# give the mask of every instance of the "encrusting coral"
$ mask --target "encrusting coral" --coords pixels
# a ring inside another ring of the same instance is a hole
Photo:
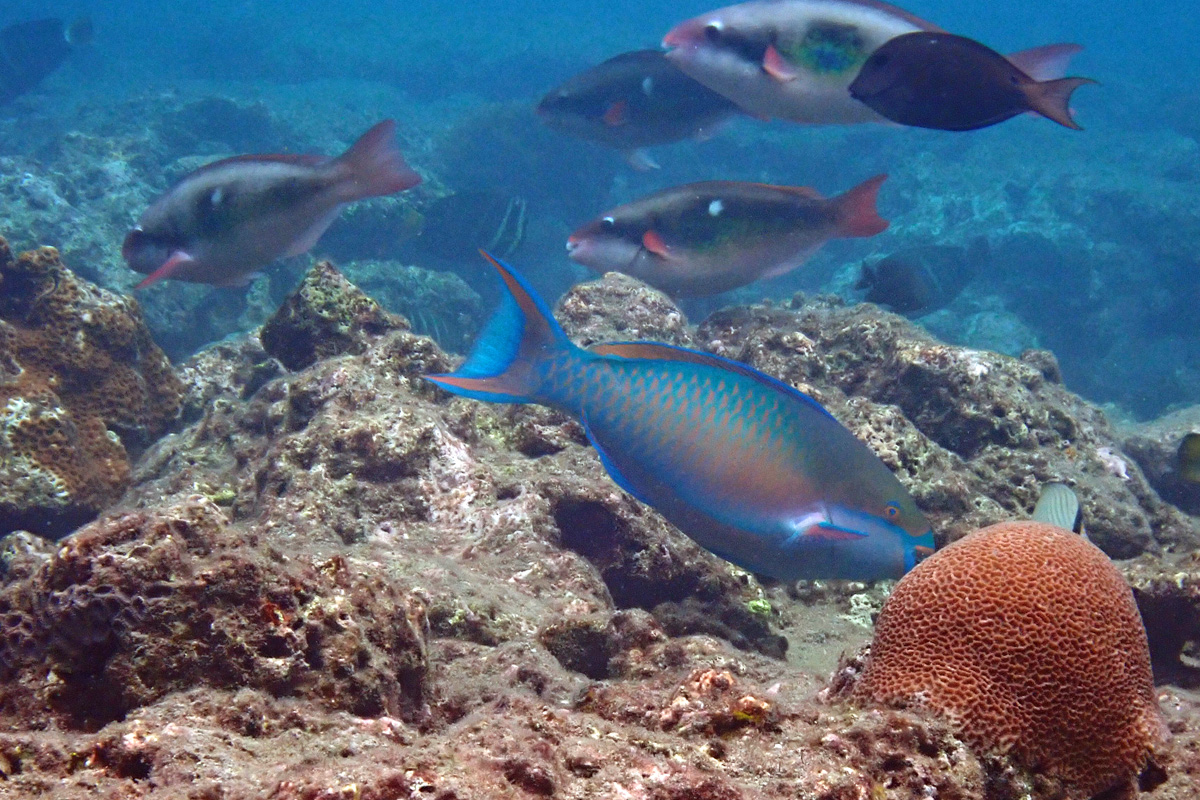
[[[1009,754],[1029,768],[1061,780],[1069,797],[1082,799],[1132,782],[1166,735],[1155,695],[1145,631],[1130,589],[1107,556],[1081,536],[1038,522],[1005,522],[979,530],[931,556],[900,581],[881,612],[862,677],[852,695],[886,704],[927,709],[950,718],[967,741],[982,749]]]
[[[21,527],[49,537],[65,534],[119,498],[130,479],[129,451],[137,452],[163,433],[180,409],[182,387],[163,352],[153,343],[135,301],[84,282],[64,266],[55,248],[43,248],[13,256],[6,242],[0,238],[0,535]]]

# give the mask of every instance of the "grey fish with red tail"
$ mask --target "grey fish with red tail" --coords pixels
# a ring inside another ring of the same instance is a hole
[[[1045,61],[1061,63],[1080,48],[1076,45],[1057,45],[1026,52],[1009,58],[972,39],[942,32],[920,31],[900,35],[886,42],[871,54],[848,89],[852,97],[893,122],[908,126],[955,131],[972,130],[994,125],[1026,112],[1036,113],[1071,129],[1080,130],[1068,106],[1071,95],[1079,86],[1097,83],[1089,78],[1075,77],[1041,80],[1030,74],[1035,55]]]
[[[716,294],[784,273],[800,266],[830,239],[874,236],[889,227],[879,215],[876,206],[877,193],[886,176],[880,174],[838,196],[827,200],[811,188],[728,181],[710,181],[673,187],[613,209],[575,231],[568,239],[569,257],[598,273],[616,271],[631,275],[664,292],[681,298]]]
[[[338,215],[343,205],[367,198],[391,194],[416,186],[422,178],[406,164],[395,143],[395,122],[387,119],[368,130],[339,158],[308,155],[244,155],[212,163],[188,175],[153,203],[126,237],[121,254],[132,269],[148,275],[136,288],[142,288],[166,279],[222,286],[245,285],[253,274],[277,258],[300,255],[312,247]]]

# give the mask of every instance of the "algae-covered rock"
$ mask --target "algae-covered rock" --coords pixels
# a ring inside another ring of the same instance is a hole
[[[0,404],[0,535],[21,527],[51,537],[60,536],[93,517],[120,497],[130,480],[129,459],[164,432],[179,412],[182,386],[162,351],[153,343],[134,299],[103,290],[75,276],[62,262],[56,250],[48,247],[14,256],[0,238]]]

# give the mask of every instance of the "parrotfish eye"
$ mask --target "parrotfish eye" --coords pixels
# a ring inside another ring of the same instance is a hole
[[[225,193],[223,188],[219,187],[212,191],[209,198],[210,204],[214,207],[220,205],[225,198]]]
[[[615,221],[614,217],[606,216],[601,219],[601,227],[606,230],[611,230],[615,228]]]
[[[719,21],[712,21],[707,24],[704,29],[704,33],[707,40],[715,44],[720,41],[723,28],[723,24]]]
[[[894,502],[890,502],[885,505],[884,514],[889,520],[893,520],[899,517],[901,510],[899,504]]]

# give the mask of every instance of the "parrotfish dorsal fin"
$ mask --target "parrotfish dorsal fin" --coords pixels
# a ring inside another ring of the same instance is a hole
[[[812,187],[782,185],[763,183],[750,183],[749,185],[790,193],[808,199],[821,200],[826,199],[822,194]]]
[[[699,364],[746,376],[769,388],[809,405],[831,419],[837,420],[817,401],[783,382],[745,364],[702,352],[655,342],[615,342],[595,344],[587,348],[588,352],[602,356],[631,359],[661,360]]]
[[[235,156],[219,160],[203,166],[198,169],[192,174],[197,174],[233,164],[270,162],[314,167],[331,161],[331,157],[311,154],[250,154]]]

